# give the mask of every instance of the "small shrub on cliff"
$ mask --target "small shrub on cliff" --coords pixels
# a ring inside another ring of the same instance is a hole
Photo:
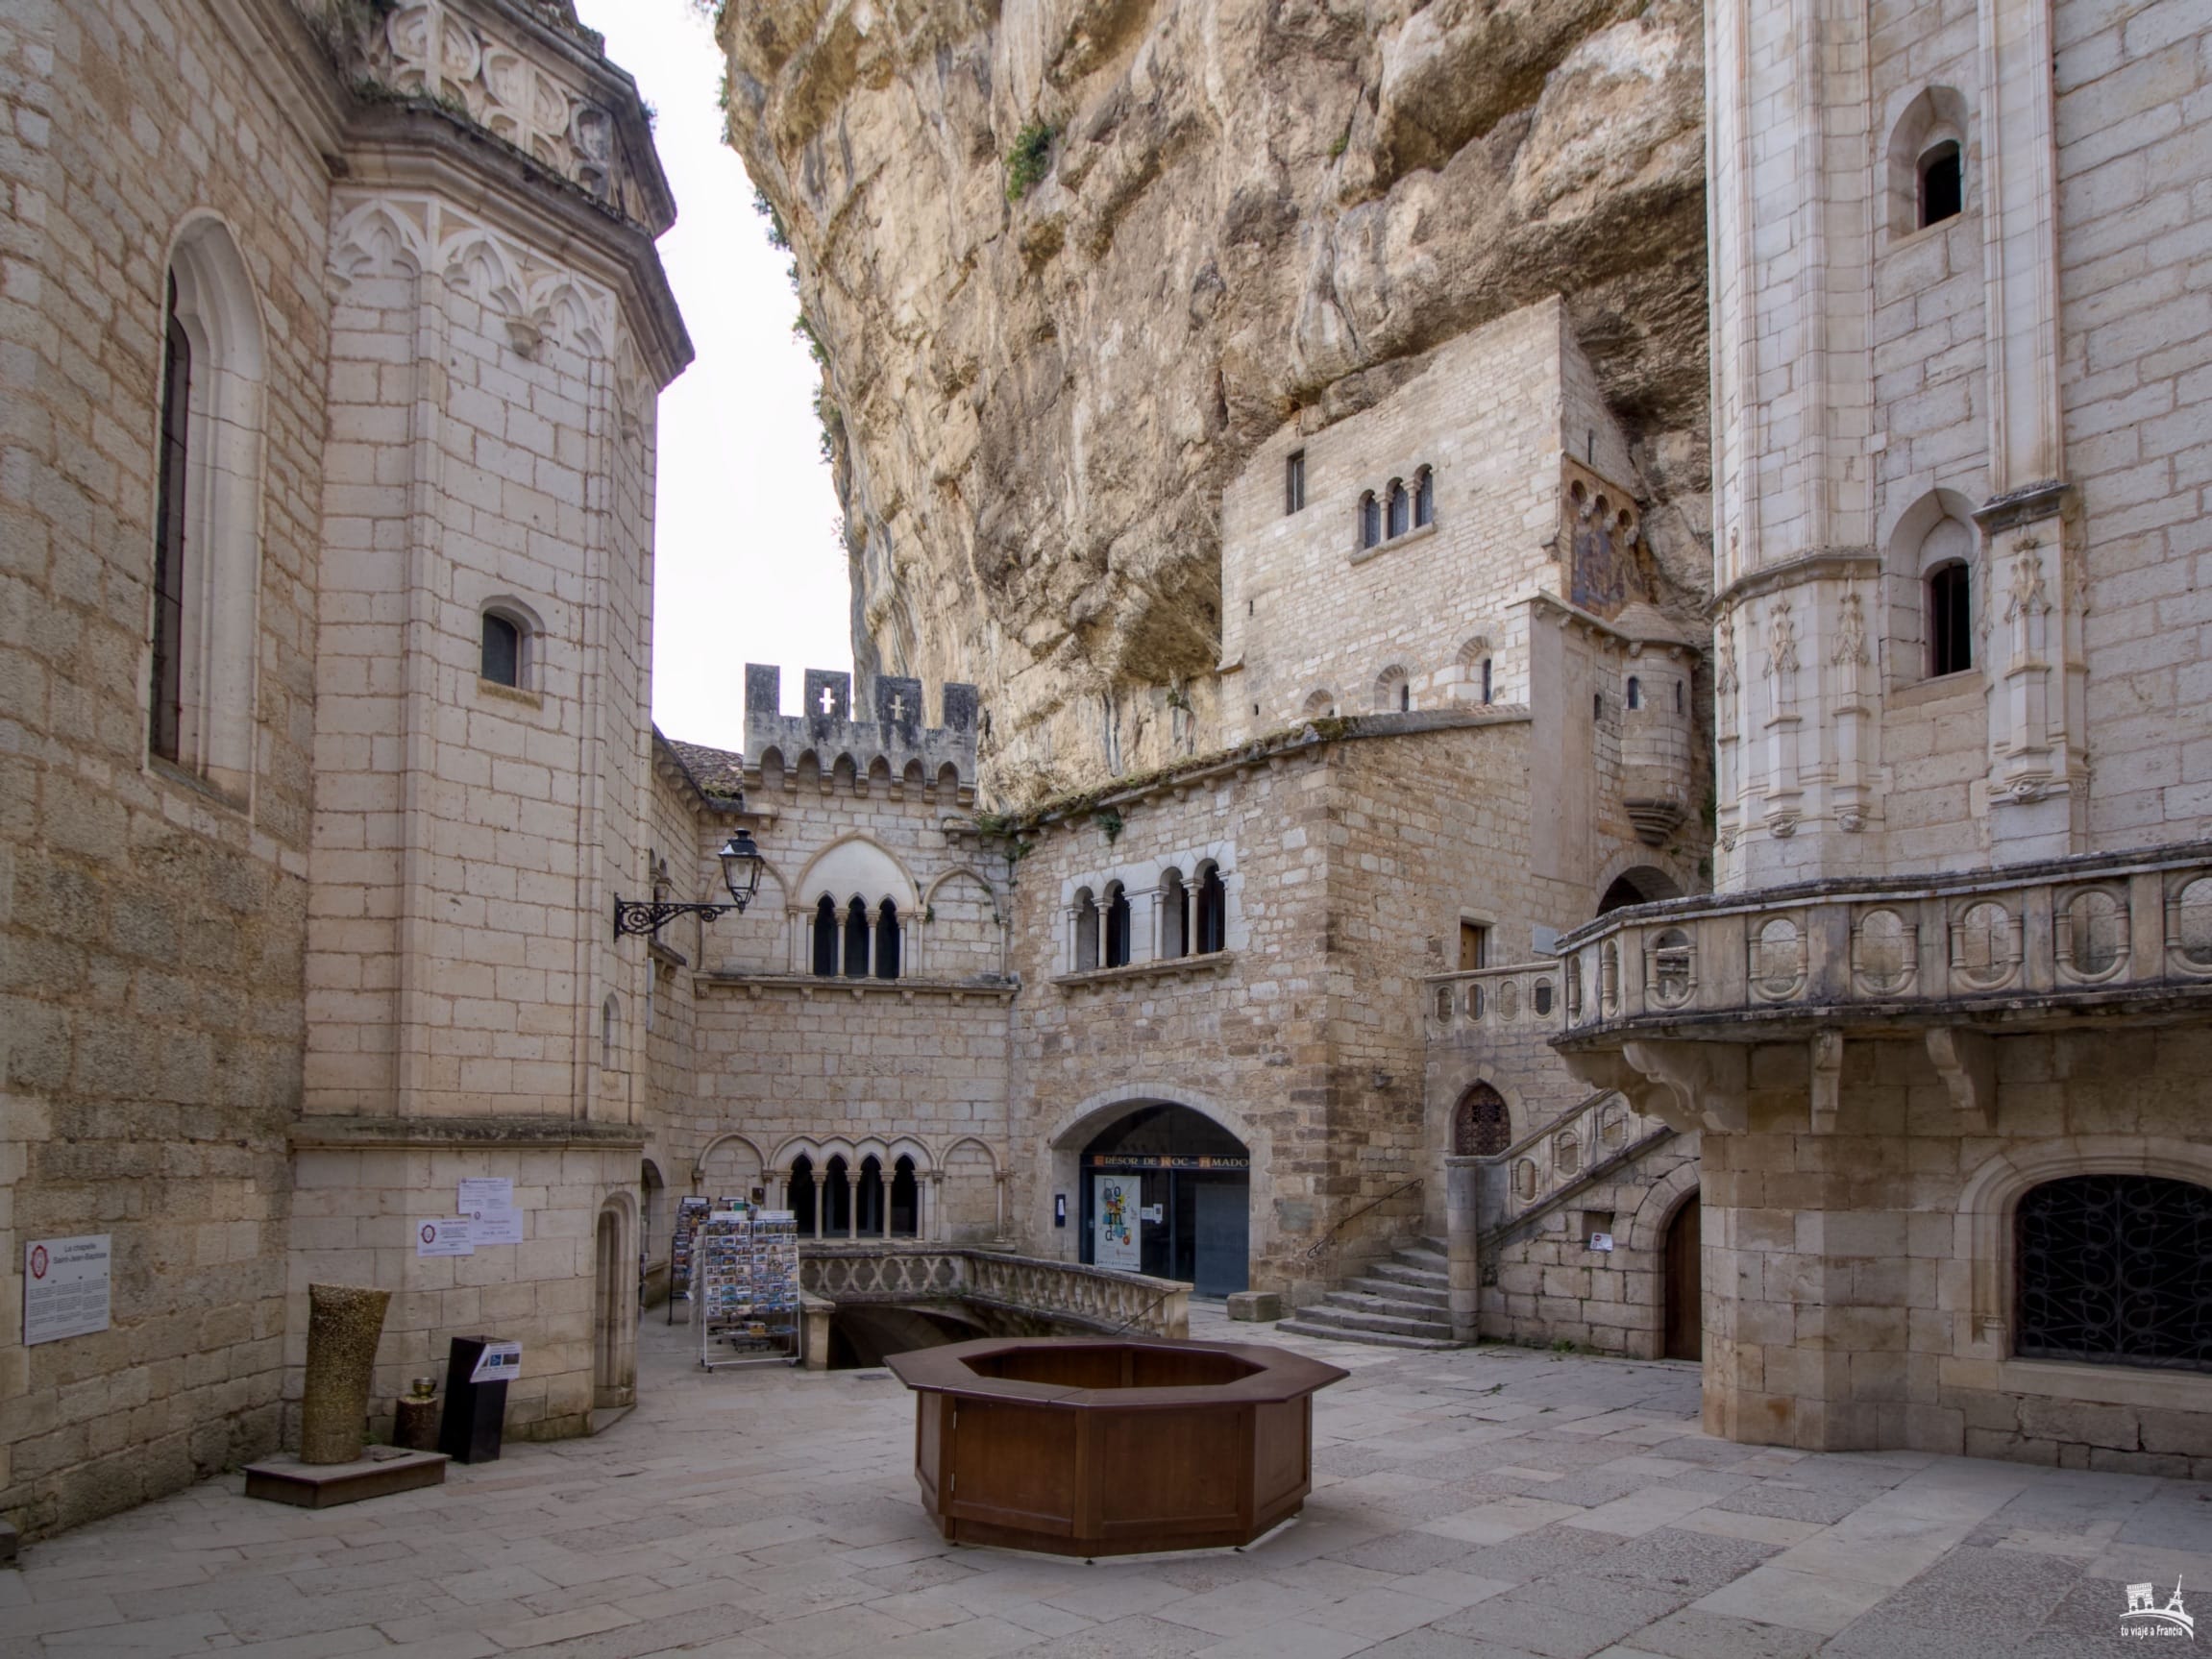
[[[1050,169],[1054,130],[1044,122],[1033,120],[1018,134],[1006,157],[1008,201],[1018,201],[1045,178]]]

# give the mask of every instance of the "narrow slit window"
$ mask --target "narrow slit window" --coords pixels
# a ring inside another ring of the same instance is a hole
[[[1961,560],[1938,566],[1928,577],[1930,651],[1929,674],[1939,677],[1972,669],[1971,580],[1968,566]]]
[[[1404,535],[1409,527],[1410,500],[1403,481],[1393,480],[1389,486],[1388,501],[1388,534],[1391,539]]]
[[[1398,707],[1400,712],[1411,712],[1411,693],[1410,682],[1401,681],[1398,686]]]
[[[1642,706],[1640,680],[1637,676],[1629,676],[1626,685],[1626,704],[1631,711],[1639,710]]]
[[[1919,225],[1924,228],[1959,216],[1963,209],[1963,177],[1960,146],[1954,141],[1946,141],[1934,146],[1922,157],[1919,165]]]
[[[177,285],[173,275],[168,281],[160,452],[153,656],[152,752],[174,762],[181,752],[183,617],[184,583],[184,494],[187,466],[191,366],[191,342],[177,314]]]
[[[1481,699],[1484,704],[1490,704],[1493,700],[1493,658],[1484,658],[1481,664]]]
[[[1285,476],[1285,516],[1296,514],[1306,505],[1306,457],[1304,450],[1291,452],[1286,461]]]
[[[1382,539],[1382,524],[1380,503],[1373,491],[1363,493],[1359,509],[1359,527],[1360,545],[1362,549],[1373,549]]]

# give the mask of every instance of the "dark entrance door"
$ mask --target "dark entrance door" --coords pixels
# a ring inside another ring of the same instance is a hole
[[[1100,1177],[1108,1177],[1117,1206],[1134,1220],[1140,1272],[1193,1283],[1200,1296],[1223,1296],[1248,1287],[1249,1159],[1242,1143],[1214,1122],[1185,1107],[1159,1105],[1139,1108],[1099,1134],[1081,1155],[1081,1260],[1096,1263]]]
[[[1248,1289],[1247,1183],[1207,1182],[1195,1187],[1195,1291],[1202,1297],[1223,1297]]]
[[[1700,1200],[1693,1195],[1680,1208],[1668,1228],[1665,1245],[1665,1357],[1703,1360]]]

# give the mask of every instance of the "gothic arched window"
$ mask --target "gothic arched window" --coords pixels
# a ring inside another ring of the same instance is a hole
[[[1104,966],[1111,967],[1127,965],[1131,959],[1131,910],[1125,890],[1118,881],[1108,886],[1104,918]]]
[[[901,974],[901,933],[897,905],[888,896],[879,905],[877,915],[874,964],[875,977],[882,980],[897,980]]]
[[[2116,1174],[2067,1177],[2037,1185],[2021,1198],[2016,1213],[2016,1352],[2020,1356],[2212,1372],[2212,1187],[2168,1178]]]
[[[844,975],[851,979],[868,978],[870,967],[869,911],[864,900],[855,895],[849,902],[846,915],[844,933]]]
[[[826,892],[819,899],[812,927],[812,971],[816,976],[830,977],[837,973],[840,925],[836,904]]]
[[[892,1236],[919,1237],[919,1184],[914,1162],[911,1157],[901,1155],[896,1161],[889,1188],[888,1211],[889,1219],[888,1232]]]
[[[1453,1122],[1453,1154],[1462,1157],[1488,1157],[1505,1153],[1512,1143],[1508,1107],[1495,1087],[1480,1081],[1469,1087],[1455,1107]]]
[[[792,1160],[787,1183],[786,1208],[793,1212],[796,1231],[801,1238],[818,1236],[817,1192],[812,1160],[802,1153]]]
[[[1424,466],[1416,473],[1413,495],[1413,515],[1415,527],[1426,526],[1434,522],[1434,476],[1432,468]]]
[[[1974,666],[1970,567],[1962,559],[1938,565],[1928,573],[1927,586],[1929,625],[1929,671],[1932,677],[1963,671]]]
[[[1194,907],[1195,954],[1210,954],[1225,949],[1226,911],[1225,886],[1217,865],[1210,861],[1201,867]]]

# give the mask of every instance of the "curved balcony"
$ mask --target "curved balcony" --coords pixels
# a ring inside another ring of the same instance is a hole
[[[2085,1019],[2153,1024],[2212,1007],[2212,842],[1905,880],[1858,879],[1672,901],[1617,912],[1561,940],[1561,1051],[1579,1075],[1683,1126],[1725,1128],[1740,1109],[1742,1049],[1730,1058],[1722,1045],[1808,1038],[1816,1128],[1831,1110],[1844,1034],[1853,1030],[1921,1036],[1961,1110],[1985,1119],[1991,1095],[1989,1039],[2003,1032],[2080,1028]]]

